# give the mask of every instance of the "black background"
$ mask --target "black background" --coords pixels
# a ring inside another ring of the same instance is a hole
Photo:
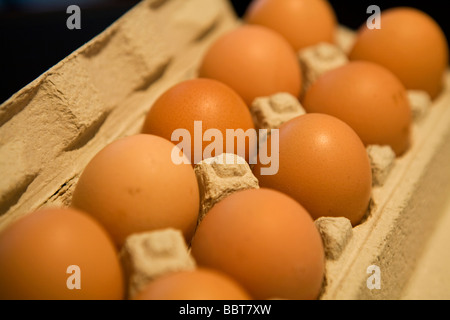
[[[138,2],[137,0],[109,0],[94,6],[80,5],[82,30],[67,30],[66,21],[69,16],[64,8],[36,12],[27,10],[13,5],[4,6],[0,12],[0,72],[1,76],[0,91],[0,104],[16,92],[75,50],[101,32]],[[394,0],[386,1],[360,1],[330,0],[340,23],[352,28],[358,28],[369,16],[366,12],[368,5],[376,4],[382,9],[399,6],[411,6],[425,11],[437,21],[450,40],[450,20],[445,16],[448,11],[444,1],[433,0],[427,1],[398,1]],[[242,16],[251,0],[231,0],[238,16]],[[14,4],[13,0],[5,2]],[[73,0],[73,4],[77,4],[77,0]]]

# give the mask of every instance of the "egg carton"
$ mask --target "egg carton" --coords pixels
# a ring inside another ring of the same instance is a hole
[[[148,109],[163,92],[179,82],[196,77],[201,58],[212,43],[221,35],[242,23],[226,0],[145,0],[138,4],[103,32],[50,69],[14,95],[0,106],[0,232],[15,220],[40,208],[50,206],[69,206],[74,188],[82,171],[95,154],[108,144],[119,138],[140,132]],[[399,298],[443,209],[450,192],[450,70],[446,75],[444,92],[432,103],[422,92],[410,92],[414,115],[412,147],[401,158],[394,158],[390,149],[383,146],[370,146],[367,150],[371,158],[375,180],[370,207],[364,220],[353,228],[345,218],[320,218],[315,222],[322,236],[326,252],[326,273],[320,299],[394,299]],[[339,60],[339,50],[345,52],[350,46],[355,35],[353,31],[341,26],[336,34],[337,46],[320,45],[298,54],[303,65],[306,79],[314,79],[319,73],[346,62]],[[140,241],[138,235],[131,235],[123,254],[134,273],[133,288],[172,268],[195,268],[195,262],[185,255],[187,247],[173,253],[173,262],[164,260],[146,277],[146,261],[139,264],[137,258],[150,254],[139,252]],[[304,111],[281,92],[273,97],[262,97],[252,106],[255,123],[262,127],[273,128]],[[217,195],[210,201],[217,201],[229,194],[243,188],[257,188],[257,183],[246,169],[235,176],[237,182],[227,186],[213,181]],[[162,244],[151,252],[181,246],[176,231],[165,230],[162,234],[146,235],[157,239]],[[374,266],[381,272],[381,287],[371,287],[370,281]],[[202,199],[203,215],[214,204]],[[202,170],[197,166],[197,177],[209,169]]]

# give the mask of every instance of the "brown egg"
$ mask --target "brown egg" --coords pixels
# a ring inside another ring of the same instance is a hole
[[[381,12],[381,29],[370,29],[364,24],[359,30],[356,42],[349,56],[351,60],[369,60],[387,67],[401,80],[407,89],[425,90],[433,99],[440,93],[443,87],[443,77],[448,64],[448,45],[445,35],[439,26],[429,15],[414,8],[398,7]]]
[[[287,92],[297,97],[301,94],[302,82],[301,68],[295,52],[289,43],[278,33],[266,27],[253,25],[243,25],[221,36],[209,49],[203,58],[199,71],[199,76],[218,80],[230,86],[245,100],[246,104],[250,106],[255,98],[275,94],[281,92]]]
[[[366,145],[390,145],[397,155],[402,155],[408,148],[410,143],[412,115],[406,89],[397,77],[387,69],[371,62],[356,61],[330,71],[321,76],[307,91],[303,100],[303,105],[306,111],[312,113],[325,113],[336,117],[342,120],[352,127]]]
[[[85,211],[100,221],[112,236],[117,245],[121,246],[127,236],[133,233],[172,227],[182,231],[187,242],[189,242],[196,226],[199,206],[199,195],[198,186],[195,174],[190,164],[175,164],[172,160],[172,151],[180,152],[177,147],[169,141],[160,137],[146,134],[139,134],[116,140],[101,150],[88,164],[80,177],[73,194],[72,205],[77,208]]]
[[[307,114],[295,118],[283,124],[279,130],[279,169],[277,173],[272,175],[261,175],[261,170],[264,166],[259,163],[252,169],[261,187],[276,189],[289,195],[298,201],[311,215],[315,219],[324,216],[348,218],[354,226],[358,224],[366,213],[371,195],[372,178],[370,162],[364,145],[354,130],[341,120],[325,114]],[[272,145],[272,134],[268,139],[268,146]]]
[[[0,300],[8,299],[19,300],[50,300],[93,299],[97,300],[114,299],[124,299],[124,282],[122,270],[116,249],[109,235],[100,224],[85,213],[69,208],[46,208],[30,213],[6,228],[0,235]]]
[[[217,270],[203,268],[199,268],[191,271],[181,271],[168,273],[152,281],[141,290],[132,300],[251,300],[250,296],[242,286],[229,276]]]
[[[189,142],[186,148],[180,147],[192,164],[197,163],[204,159],[204,152],[212,149],[211,156],[216,156],[226,151],[228,142],[234,143],[234,147],[230,147],[230,153],[237,153],[248,161],[256,151],[251,147],[249,138],[245,137],[246,130],[255,129],[250,112],[243,100],[236,92],[226,85],[213,79],[192,79],[177,84],[160,96],[150,109],[146,117],[142,132],[159,136],[172,141],[176,144],[180,140],[184,143]],[[238,147],[238,140],[246,141],[246,146],[240,151]],[[215,131],[217,139],[206,137],[205,133]],[[186,137],[180,138],[175,134],[181,130],[186,132]],[[235,136],[227,139],[227,130],[235,133]],[[212,148],[217,141],[221,144],[216,148]]]
[[[217,269],[231,276],[244,286],[251,296],[257,299],[314,299],[318,298],[324,275],[324,252],[320,235],[307,211],[298,203],[286,195],[277,191],[268,189],[251,189],[231,194],[213,207],[199,225],[192,243],[192,253],[199,266]]]
[[[337,24],[337,20],[332,6],[325,0],[254,0],[251,3],[243,19],[248,23],[262,25],[270,28],[278,32],[285,37],[296,51],[323,42],[333,43]]]

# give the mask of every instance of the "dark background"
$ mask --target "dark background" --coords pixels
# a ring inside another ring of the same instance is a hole
[[[1,76],[0,89],[0,104],[8,98],[72,52],[101,32],[136,4],[139,0],[0,0],[0,72]],[[352,2],[343,0],[330,0],[340,23],[352,28],[356,28],[366,21],[369,16],[366,12],[368,5],[377,4],[382,10],[397,6],[411,6],[425,11],[435,19],[446,33],[448,39],[450,39],[450,19],[446,18],[447,8],[444,1],[433,0],[427,1],[399,1],[395,0],[385,1],[367,1],[361,0]],[[81,30],[69,30],[66,26],[66,21],[69,16],[65,9],[70,5],[78,5],[81,9]],[[251,0],[231,0],[238,16],[242,16]]]

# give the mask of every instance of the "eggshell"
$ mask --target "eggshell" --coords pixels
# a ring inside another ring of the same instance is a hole
[[[448,65],[448,44],[445,35],[438,24],[427,14],[415,8],[399,7],[382,11],[380,19],[381,23],[381,29],[369,29],[365,24],[360,27],[354,46],[349,55],[350,60],[368,60],[382,65],[391,70],[403,83],[407,89],[416,90],[425,90],[433,99],[442,91],[445,71]]]
[[[348,218],[354,226],[358,224],[366,213],[371,195],[372,177],[370,162],[364,144],[352,128],[342,121],[332,116],[324,114],[307,114],[295,118],[283,124],[279,129],[279,169],[277,173],[272,175],[261,175],[261,168],[265,166],[260,163],[256,164],[253,171],[260,183],[260,187],[276,189],[289,195],[295,199],[310,213],[314,220],[323,216]],[[268,147],[272,144],[272,134],[268,139]]]
[[[296,97],[300,96],[302,85],[301,67],[294,50],[287,40],[278,33],[266,27],[254,25],[243,25],[223,35],[213,43],[204,56],[199,69],[199,76],[218,80],[230,86],[241,96],[249,108],[255,98],[272,95],[281,92],[290,93]]]
[[[214,151],[211,156],[217,156],[227,150],[227,130],[235,131],[237,136],[245,140],[245,132],[250,129],[254,129],[252,118],[249,110],[240,96],[228,86],[216,80],[199,78],[184,81],[175,85],[162,94],[151,107],[146,117],[146,119],[141,132],[160,136],[168,140],[172,140],[172,134],[178,129],[188,130],[190,142],[190,147],[182,150],[193,165],[204,159],[203,153],[215,138],[204,138],[204,134],[210,129],[217,129],[221,136],[222,147],[218,154]],[[248,161],[256,151],[251,146],[248,139],[246,146],[241,152],[238,148],[237,137],[230,142],[235,142],[231,153],[239,154]],[[201,121],[201,129],[197,131],[195,127],[195,121]],[[178,140],[173,142],[178,145]],[[241,129],[241,133],[236,132]]]
[[[138,134],[119,139],[108,145],[95,155],[85,168],[75,188],[71,205],[85,211],[100,221],[112,236],[117,246],[121,246],[127,236],[133,233],[168,228],[173,228],[181,230],[187,242],[191,239],[196,225],[199,207],[199,194],[197,180],[191,164],[175,164],[172,160],[172,150],[179,151],[173,143],[160,137],[146,134]]]
[[[203,268],[199,268],[194,270],[188,271],[171,272],[160,277],[151,282],[142,289],[132,300],[251,300],[250,296],[242,286],[229,276],[216,270]]]
[[[302,102],[304,109],[310,113],[325,113],[336,117],[342,120],[352,127],[366,146],[373,145],[390,145],[398,157],[409,149],[411,136],[412,115],[406,89],[397,77],[386,68],[371,62],[363,61],[354,61],[336,69],[327,72],[314,82],[312,86],[308,89]]]
[[[337,24],[337,18],[331,5],[325,0],[253,0],[244,16],[245,23],[262,25],[270,28],[278,32],[286,38],[296,51],[323,42],[333,43]]]
[[[251,296],[257,299],[268,299],[272,298],[287,299],[317,299],[321,287],[324,274],[324,252],[321,238],[308,212],[298,203],[286,195],[277,191],[268,189],[249,189],[234,193],[216,204],[209,212],[199,225],[192,243],[192,253],[199,266],[217,269],[228,274],[244,286]]]
[[[112,299],[124,299],[124,282],[122,269],[115,246],[109,235],[99,223],[83,212],[70,208],[55,208],[42,209],[28,214],[11,225],[0,234],[0,299],[28,300],[91,299],[99,300]]]

